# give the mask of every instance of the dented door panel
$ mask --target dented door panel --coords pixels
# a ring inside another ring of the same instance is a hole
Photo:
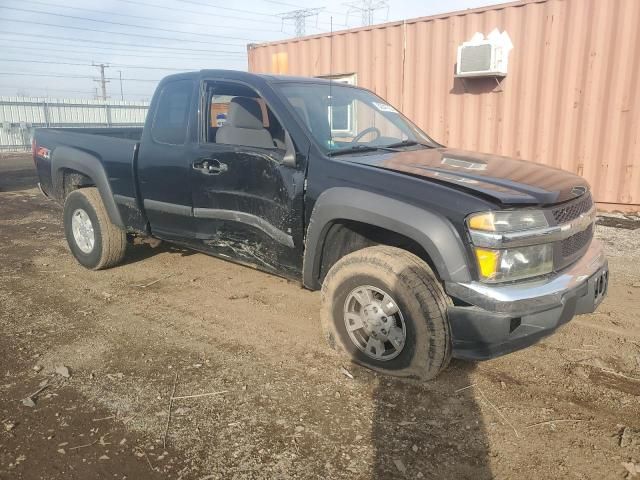
[[[254,265],[258,268],[292,278],[299,278],[302,265],[302,215],[303,173],[295,169],[282,165],[283,152],[275,149],[265,149],[217,144],[202,144],[199,148],[196,162],[198,166],[191,169],[193,204],[193,213],[196,231],[196,237],[206,251]],[[201,166],[208,161],[208,168],[214,167],[211,173]]]

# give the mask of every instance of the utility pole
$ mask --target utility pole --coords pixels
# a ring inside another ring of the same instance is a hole
[[[105,75],[105,68],[109,68],[109,65],[92,63],[92,65],[98,67],[100,70],[100,79],[94,79],[95,82],[99,82],[101,86],[102,98],[103,100],[107,100],[107,97],[106,84],[110,82],[109,80],[106,80]]]
[[[120,88],[121,94],[121,100],[124,100],[123,91],[122,75],[122,71],[120,70],[118,71],[119,73]]]
[[[347,18],[350,12],[355,11],[361,13],[361,18],[362,26],[369,26],[375,23],[374,14],[377,10],[386,9],[388,18],[389,10],[389,3],[385,0],[358,0],[344,4],[350,7],[347,13]]]
[[[306,31],[306,17],[316,16],[316,18],[318,14],[323,8],[309,8],[307,9],[300,9],[294,10],[280,14],[282,21],[284,30],[284,22],[287,20],[293,20],[295,27],[295,36],[300,37],[304,36]]]

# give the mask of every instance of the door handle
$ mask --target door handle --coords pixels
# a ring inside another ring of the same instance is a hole
[[[228,171],[228,164],[223,163],[216,159],[206,159],[194,163],[193,166],[194,169],[206,174],[214,175],[218,175],[224,173]]]

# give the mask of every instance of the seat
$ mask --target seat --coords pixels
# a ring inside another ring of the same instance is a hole
[[[247,97],[234,97],[229,104],[228,114],[226,123],[217,130],[215,143],[274,149],[275,147],[273,139],[268,130],[263,127],[262,110],[259,104],[255,99]]]

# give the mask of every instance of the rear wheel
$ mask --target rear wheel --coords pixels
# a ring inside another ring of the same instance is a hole
[[[446,311],[449,300],[428,265],[418,257],[404,250],[386,246],[377,246],[359,250],[342,258],[331,269],[323,282],[321,318],[325,334],[330,345],[337,350],[346,354],[357,363],[389,375],[419,378],[425,380],[432,379],[448,365],[451,355],[451,336]]]
[[[91,187],[76,190],[70,193],[65,200],[63,217],[66,238],[71,251],[80,264],[90,269],[97,270],[115,266],[123,260],[125,254],[127,241],[125,232],[111,223],[97,188]]]

